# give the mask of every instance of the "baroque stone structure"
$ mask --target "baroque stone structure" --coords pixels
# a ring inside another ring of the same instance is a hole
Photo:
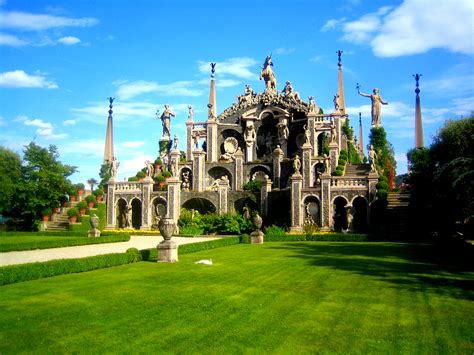
[[[243,92],[232,105],[217,115],[215,93],[215,63],[212,63],[209,107],[207,119],[194,121],[194,112],[190,106],[186,127],[186,156],[183,162],[176,144],[167,151],[169,170],[174,174],[168,181],[167,191],[161,191],[151,178],[139,182],[120,182],[112,179],[107,186],[107,228],[121,228],[126,226],[128,219],[134,228],[155,229],[160,219],[166,216],[176,222],[179,217],[181,207],[194,206],[223,213],[234,209],[241,214],[256,209],[267,225],[276,221],[286,223],[293,232],[302,232],[305,223],[316,223],[322,230],[341,229],[365,229],[369,222],[369,206],[374,199],[378,177],[368,164],[346,165],[343,176],[334,175],[341,150],[347,148],[348,142],[342,128],[348,118],[345,109],[341,56],[340,50],[338,56],[338,91],[334,112],[324,114],[316,104],[314,97],[310,96],[308,102],[304,101],[288,80],[280,92],[276,87],[276,76],[271,67],[272,59],[267,57],[260,77],[265,79],[265,88],[258,94],[247,84]],[[261,189],[255,193],[257,199],[250,199],[254,193],[244,190],[244,185],[256,180],[260,181]]]

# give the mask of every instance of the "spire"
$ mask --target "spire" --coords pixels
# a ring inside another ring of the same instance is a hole
[[[342,65],[341,56],[343,52],[343,51],[339,50],[337,51],[338,57],[338,102],[340,113],[345,114],[345,105],[344,90],[342,74]]]
[[[415,91],[416,95],[415,120],[415,147],[418,148],[423,148],[424,146],[423,132],[422,119],[420,99],[419,95],[420,91],[419,86],[419,80],[421,76],[421,74],[416,74],[412,76],[414,76],[416,81],[416,87]]]
[[[213,118],[217,117],[216,112],[216,102],[215,83],[214,76],[216,63],[211,63],[211,74],[210,89],[209,100],[208,109],[209,107],[208,114],[209,118]]]
[[[363,132],[361,116],[361,112],[359,112],[359,149],[361,157],[365,156],[364,155],[364,151],[363,136]]]
[[[115,98],[110,97],[108,98],[109,102],[109,109],[108,113],[109,113],[107,124],[106,135],[104,153],[104,162],[110,162],[112,161],[114,156],[113,143],[113,121],[112,117],[113,109],[112,111],[113,106],[113,102]]]

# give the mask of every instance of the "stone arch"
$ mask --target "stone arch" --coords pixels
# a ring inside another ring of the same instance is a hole
[[[321,204],[318,196],[314,195],[308,195],[303,199],[304,209],[304,217],[305,223],[311,221],[315,223],[320,227],[321,227]]]
[[[222,166],[214,166],[207,171],[207,176],[208,174],[209,180],[207,186],[211,186],[213,181],[220,178],[225,175],[226,175],[229,181],[231,189],[233,185],[233,176],[231,172],[226,168]]]
[[[358,195],[353,199],[351,203],[353,212],[353,225],[352,230],[360,232],[364,232],[368,230],[368,203],[366,198],[362,196]]]
[[[271,179],[272,179],[272,174],[270,170],[267,166],[263,165],[256,165],[251,168],[248,178],[248,182],[256,178],[259,180],[263,181],[263,176],[266,175]]]
[[[345,207],[348,203],[347,197],[341,196],[336,196],[333,200],[332,204],[333,206],[333,224],[334,230],[339,231],[348,229],[347,220],[347,210]]]
[[[131,216],[132,227],[135,229],[140,229],[142,222],[142,201],[138,198],[134,197],[130,202],[131,211],[130,209],[129,213],[133,214]]]
[[[194,197],[185,201],[182,205],[182,207],[187,209],[190,210],[196,210],[201,214],[212,213],[217,211],[216,207],[213,202],[205,198],[199,197]]]
[[[317,133],[317,148],[318,154],[319,156],[323,156],[323,154],[328,154],[328,152],[323,152],[323,146],[324,148],[325,144],[329,144],[329,135],[327,131],[324,131]]]
[[[288,207],[291,206],[291,200],[289,192],[285,191],[280,191],[268,195],[268,211],[267,216],[265,221],[266,225],[276,224],[276,225],[289,227],[291,224],[291,214],[289,211]]]
[[[165,217],[167,212],[167,203],[166,199],[160,196],[154,198],[151,202],[151,206],[152,210],[151,212],[152,220],[152,229],[158,229],[158,224],[160,219]]]
[[[234,129],[226,129],[221,133],[219,141],[220,153],[220,154],[224,154],[225,153],[224,144],[225,139],[229,138],[230,137],[234,138],[238,141],[238,145],[241,150],[244,151],[245,149],[246,144],[241,132],[238,131]]]
[[[319,186],[320,184],[320,176],[324,173],[325,173],[326,168],[324,163],[320,162],[316,162],[312,167],[313,175],[314,186]]]
[[[244,208],[247,207],[250,211],[250,212],[259,210],[258,204],[255,201],[248,197],[247,197],[236,200],[234,203],[234,208],[237,213],[242,214],[244,213]]]
[[[119,198],[116,202],[115,206],[116,210],[116,227],[120,229],[121,228],[125,228],[127,223],[128,204],[126,200],[123,198]]]

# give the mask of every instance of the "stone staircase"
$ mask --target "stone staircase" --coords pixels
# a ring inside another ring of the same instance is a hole
[[[387,230],[388,234],[390,238],[407,238],[409,233],[410,211],[410,193],[396,192],[391,192],[388,194],[387,201],[388,203],[386,212]]]
[[[50,220],[47,225],[46,228],[47,231],[61,232],[70,230],[69,229],[69,219],[66,211],[63,211],[63,212],[54,216],[53,220]],[[67,211],[67,208],[63,209]]]
[[[344,176],[346,176],[365,177],[370,171],[370,165],[368,164],[353,164],[347,163],[346,166]]]

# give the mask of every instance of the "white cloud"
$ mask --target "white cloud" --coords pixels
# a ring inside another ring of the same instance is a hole
[[[64,122],[63,120],[63,125],[66,126],[72,126],[76,124],[76,121],[74,120],[65,120]]]
[[[42,88],[55,89],[59,86],[55,83],[46,79],[44,75],[38,72],[36,74],[30,75],[26,73],[22,70],[17,70],[13,71],[0,73],[0,87],[15,88]]]
[[[86,27],[96,25],[99,21],[94,18],[72,18],[43,14],[35,14],[23,12],[11,11],[3,11],[0,20],[0,28],[12,29],[26,31],[38,31],[62,27]]]
[[[220,62],[218,60],[216,67],[216,73],[223,76],[230,75],[246,79],[257,79],[258,77],[255,70],[250,70],[250,68],[255,67],[258,63],[255,59],[246,57],[240,58],[231,58],[227,60]],[[200,72],[205,73],[210,73],[210,62],[198,61],[198,65]]]
[[[39,136],[47,140],[58,139],[63,139],[67,137],[67,134],[55,134],[53,131],[53,126],[50,122],[46,122],[40,119],[34,118],[36,119],[31,119],[26,116],[21,116],[16,119],[24,123],[24,125],[29,126],[37,127],[35,133]]]
[[[76,139],[72,140],[68,140],[61,144],[60,151],[61,149],[61,154],[67,154],[76,155],[82,152],[87,152],[88,155],[99,158],[103,158],[104,150],[104,141],[99,139]]]
[[[149,160],[154,161],[155,157],[152,156],[142,152],[136,155],[131,159],[124,159],[120,162],[120,166],[118,170],[120,177],[128,177],[135,176],[135,174],[145,166],[145,161]]]
[[[165,96],[188,96],[195,97],[203,95],[203,91],[199,89],[191,88],[195,84],[191,81],[178,81],[168,84],[162,84],[140,80],[138,81],[130,82],[124,81],[118,82],[119,86],[117,92],[117,96],[123,100],[127,100],[140,95],[148,93],[153,93]]]
[[[81,42],[82,41],[78,38],[73,36],[67,36],[59,39],[58,40],[59,43],[67,45],[73,45]]]
[[[275,54],[283,56],[284,55],[288,55],[296,51],[295,50],[294,48],[279,47],[275,51],[274,50]]]
[[[120,143],[119,144],[118,146],[124,148],[132,148],[130,149],[142,147],[145,143],[144,141],[129,141]]]
[[[346,18],[344,17],[340,19],[331,19],[326,22],[321,28],[320,31],[322,32],[326,32],[330,30],[336,29],[339,25],[343,24],[346,20]]]
[[[216,87],[220,88],[224,88],[233,87],[238,85],[242,82],[236,80],[230,79],[219,79],[221,80],[216,80]]]
[[[366,42],[371,39],[373,35],[380,27],[382,22],[382,18],[390,9],[390,7],[381,7],[378,11],[374,13],[370,13],[363,16],[358,20],[350,22],[344,22],[343,27],[344,34],[342,38],[345,40],[357,43],[362,43]]]
[[[2,45],[16,47],[24,46],[29,44],[28,42],[21,39],[13,35],[6,34],[4,33],[0,33],[0,45]]]
[[[0,116],[0,128],[1,126],[5,126],[7,125],[5,120],[4,117]]]

